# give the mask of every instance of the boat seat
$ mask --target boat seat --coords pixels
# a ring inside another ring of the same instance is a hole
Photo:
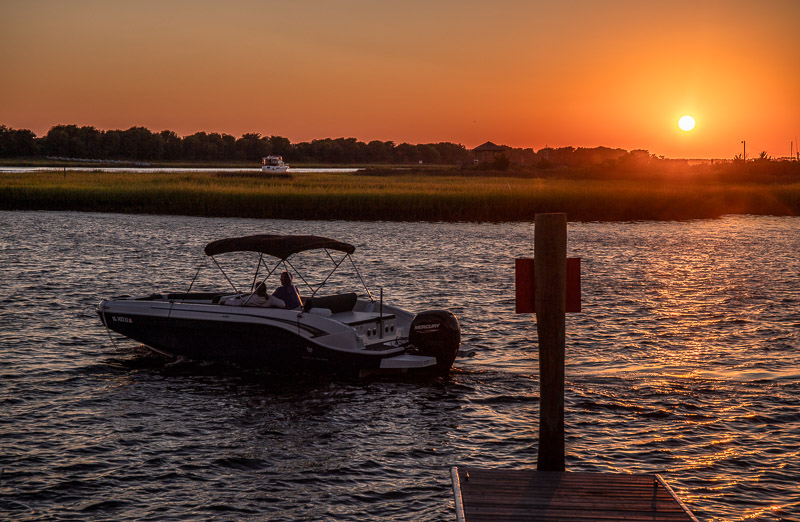
[[[303,311],[307,312],[314,308],[320,308],[329,309],[333,314],[352,311],[356,304],[357,300],[357,293],[346,293],[342,294],[320,297],[312,297],[304,299]]]

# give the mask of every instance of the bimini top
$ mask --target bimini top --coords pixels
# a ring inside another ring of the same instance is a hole
[[[234,238],[228,238],[214,241],[206,245],[204,250],[206,255],[211,256],[232,252],[257,252],[270,255],[284,260],[294,254],[304,251],[316,249],[330,249],[352,254],[356,248],[352,245],[321,236],[301,235],[275,235],[261,234]]]

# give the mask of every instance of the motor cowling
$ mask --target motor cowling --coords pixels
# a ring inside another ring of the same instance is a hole
[[[456,316],[447,310],[431,310],[418,313],[410,325],[409,341],[417,350],[420,355],[436,357],[436,364],[433,368],[434,372],[440,375],[444,375],[448,373],[458,353],[460,345],[460,327]]]

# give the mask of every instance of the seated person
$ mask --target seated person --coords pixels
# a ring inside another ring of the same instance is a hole
[[[244,306],[261,307],[267,307],[284,308],[285,304],[283,300],[274,296],[268,296],[266,292],[266,285],[261,281],[256,287],[254,292],[244,301]]]
[[[280,276],[281,282],[281,286],[276,289],[271,296],[282,300],[285,304],[285,308],[292,310],[297,309],[302,307],[302,301],[297,290],[296,286],[292,284],[292,280],[291,276],[287,271],[283,271]]]

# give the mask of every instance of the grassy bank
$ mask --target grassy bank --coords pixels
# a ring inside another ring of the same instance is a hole
[[[689,219],[715,217],[726,214],[800,215],[800,183],[781,184],[697,183],[682,181],[521,179],[516,177],[484,176],[463,177],[453,174],[402,173],[381,175],[328,173],[296,174],[286,177],[247,174],[239,175],[212,173],[148,173],[52,172],[22,174],[0,173],[0,210],[62,210],[268,218],[418,221],[530,221],[539,212],[567,212],[571,220],[598,220]]]

